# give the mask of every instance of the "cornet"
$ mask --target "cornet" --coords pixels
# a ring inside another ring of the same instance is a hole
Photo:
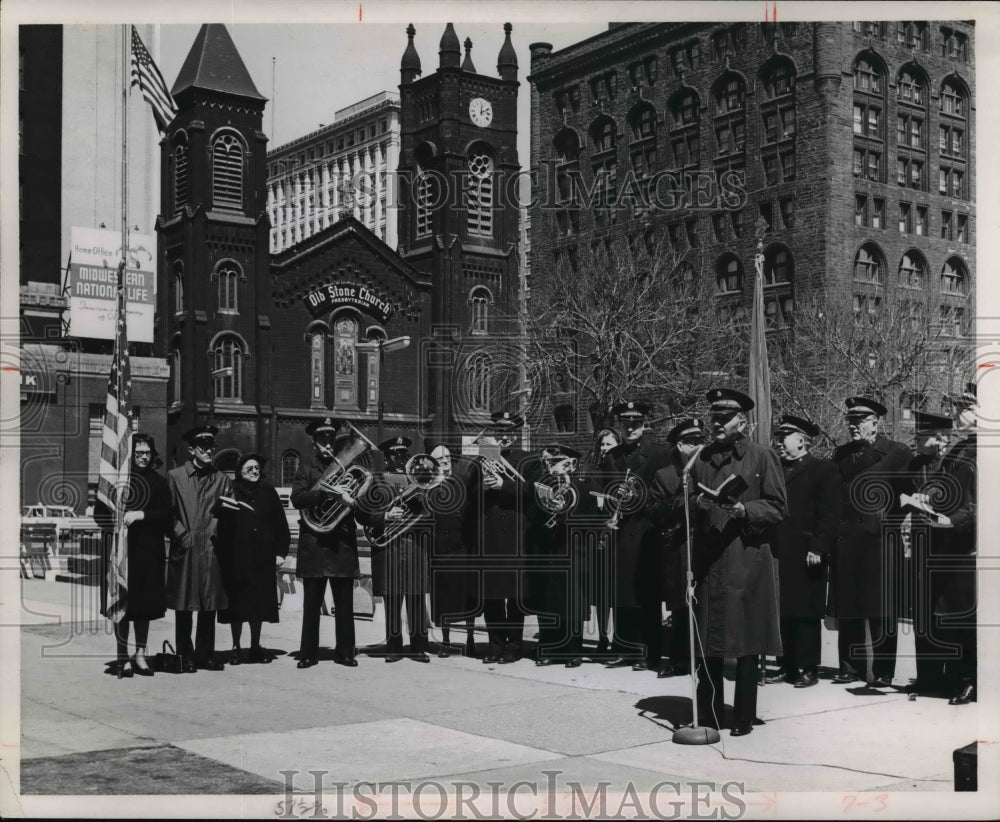
[[[578,492],[572,484],[571,476],[577,467],[577,459],[572,457],[564,457],[549,464],[548,475],[544,480],[535,483],[536,498],[540,508],[551,515],[546,522],[546,527],[551,528],[555,525],[561,515],[568,513],[577,505],[579,498]]]
[[[416,454],[408,460],[404,470],[409,483],[394,498],[386,510],[400,506],[405,512],[400,520],[386,520],[381,534],[377,534],[367,525],[364,530],[373,547],[383,548],[410,530],[424,515],[415,504],[428,491],[440,484],[446,478],[437,459],[426,454]]]
[[[499,455],[495,458],[487,457],[483,457],[480,462],[484,474],[492,477],[501,483],[503,479],[516,480],[524,482],[523,476],[503,457]]]
[[[625,508],[631,506],[639,497],[639,478],[627,468],[625,475],[612,494],[606,495],[605,498],[614,509],[613,516],[604,524],[609,530],[617,530],[619,522]]]

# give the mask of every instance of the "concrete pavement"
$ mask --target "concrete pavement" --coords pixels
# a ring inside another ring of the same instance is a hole
[[[803,792],[820,792],[821,807],[834,813],[920,817],[932,806],[961,812],[955,819],[979,816],[979,806],[996,792],[994,745],[980,745],[980,794],[953,793],[952,751],[973,741],[998,737],[980,703],[956,708],[939,699],[921,698],[911,703],[900,691],[838,686],[826,681],[806,690],[783,684],[760,688],[758,715],[764,722],[747,737],[733,738],[725,731],[716,745],[693,747],[673,744],[671,728],[690,719],[690,680],[589,664],[576,669],[537,667],[527,659],[511,665],[489,665],[463,657],[385,664],[380,657],[361,656],[352,670],[326,661],[304,671],[294,667],[300,624],[297,613],[283,611],[281,623],[264,626],[263,643],[280,655],[271,665],[227,666],[226,671],[118,680],[105,672],[115,645],[105,620],[93,617],[92,591],[60,583],[24,579],[21,624],[21,792],[27,802],[40,795],[153,794],[283,794],[287,784],[310,796],[317,771],[327,799],[339,782],[347,792],[367,783],[469,782],[487,791],[491,783],[535,785],[538,793],[564,796],[574,782],[591,794],[604,782],[612,793],[633,789],[643,795],[664,782],[741,783],[747,815],[772,817],[800,814]],[[902,634],[896,682],[903,686],[914,673],[912,635]],[[358,645],[375,645],[383,639],[384,626],[377,621],[358,621]],[[150,649],[174,637],[170,613],[151,627]],[[836,666],[836,633],[824,632],[823,665]],[[332,642],[333,618],[323,617],[320,643]],[[228,626],[219,625],[216,648],[230,647]],[[275,814],[274,798],[261,798],[263,814]],[[727,682],[727,706],[732,704],[732,682]],[[524,635],[535,633],[531,617]],[[522,803],[530,807],[530,786]]]

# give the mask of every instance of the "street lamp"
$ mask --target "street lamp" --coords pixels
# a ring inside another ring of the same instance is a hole
[[[378,351],[378,392],[377,421],[377,443],[382,444],[384,432],[384,403],[382,391],[382,380],[385,354],[405,349],[410,345],[411,340],[409,336],[402,336],[387,340],[380,337],[375,340],[356,344],[356,350],[367,352]]]

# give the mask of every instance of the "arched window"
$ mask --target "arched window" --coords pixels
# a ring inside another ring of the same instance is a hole
[[[213,351],[213,372],[214,396],[216,401],[242,401],[242,392],[243,359],[245,354],[241,341],[234,335],[227,334],[217,337]]]
[[[719,294],[732,294],[741,293],[743,286],[743,269],[738,257],[732,254],[721,256],[716,265],[716,276],[717,290]]]
[[[941,87],[940,98],[939,145],[941,157],[939,169],[939,193],[956,198],[966,199],[970,196],[966,185],[968,156],[966,134],[968,127],[968,95],[962,83],[955,77],[949,77],[944,80]]]
[[[853,129],[854,136],[853,169],[855,177],[875,181],[885,181],[886,167],[885,138],[885,70],[880,61],[869,52],[857,58],[854,64]]]
[[[220,210],[243,212],[244,145],[237,135],[227,132],[216,137],[212,146],[212,184],[213,208]]]
[[[881,253],[874,244],[869,243],[862,246],[857,252],[854,263],[854,281],[859,282],[880,285],[884,283],[884,260]]]
[[[358,385],[357,364],[358,321],[350,314],[341,314],[334,323],[335,369],[335,408],[357,410],[357,389]]]
[[[300,463],[300,454],[295,450],[288,450],[283,453],[280,460],[280,485],[285,487],[293,485]]]
[[[793,262],[791,253],[784,245],[772,245],[766,250],[763,271],[764,279],[762,283],[766,286],[774,286],[793,283]]]
[[[969,281],[967,269],[962,261],[956,257],[951,257],[944,263],[941,274],[940,289],[942,294],[965,297],[968,293],[968,285]]]
[[[430,236],[432,229],[432,216],[431,202],[433,198],[433,181],[431,175],[418,166],[416,180],[416,238],[424,238]]]
[[[471,330],[472,335],[485,335],[489,333],[489,313],[490,307],[493,303],[493,299],[489,290],[483,287],[477,287],[472,290],[469,299],[472,317]]]
[[[189,197],[188,163],[189,157],[187,135],[183,132],[179,132],[175,137],[175,143],[173,151],[174,180],[173,178],[174,212],[180,211],[187,202]]]
[[[483,151],[470,155],[468,162],[469,176],[467,190],[467,219],[468,231],[470,235],[493,238],[494,172],[494,160]]]
[[[657,167],[655,110],[651,104],[644,103],[635,107],[630,113],[628,118],[631,138],[629,149],[632,167],[637,178],[644,178],[653,173]]]
[[[224,261],[217,267],[215,275],[218,279],[218,308],[220,313],[239,314],[239,285],[242,277],[242,273],[238,265],[231,261]]]
[[[854,67],[854,89],[860,91],[881,94],[884,87],[884,73],[876,62],[869,58],[863,57],[856,60]]]
[[[926,83],[921,75],[913,69],[904,69],[900,71],[897,83],[897,98],[901,103],[919,106],[926,106],[927,94]]]
[[[366,407],[370,410],[377,409],[380,396],[381,387],[379,353],[375,351],[368,354],[367,359],[367,380],[368,386]],[[383,329],[373,325],[366,330],[366,340],[373,343],[379,340],[386,341],[387,335]]]
[[[178,260],[174,265],[173,288],[174,286],[174,310],[176,314],[184,311],[184,287],[183,264]]]
[[[311,327],[306,333],[309,346],[310,403],[311,408],[325,408],[325,375],[326,371],[325,354],[325,342],[326,338],[325,327],[320,325]]]
[[[914,250],[910,250],[901,257],[898,273],[899,283],[903,288],[923,289],[926,277],[927,265],[921,254]]]
[[[470,410],[481,413],[490,411],[491,407],[492,388],[491,384],[492,362],[488,354],[484,352],[475,352],[466,360],[466,384],[468,388],[468,403]]]
[[[940,95],[940,112],[953,117],[966,118],[966,94],[961,85],[954,78],[946,78],[942,83]]]
[[[170,391],[169,402],[174,403],[178,403],[182,401],[182,362],[181,343],[179,337],[175,337],[171,347],[170,366],[170,379],[169,383]]]
[[[608,117],[602,117],[596,121],[591,127],[589,132],[592,144],[592,151],[596,153],[614,151],[616,147],[616,130],[614,121]]]
[[[672,96],[668,103],[668,118],[670,139],[675,168],[697,167],[700,159],[699,128],[699,100],[697,95],[692,89],[681,89]]]

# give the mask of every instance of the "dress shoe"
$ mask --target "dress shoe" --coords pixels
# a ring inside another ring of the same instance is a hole
[[[967,684],[955,695],[949,699],[949,705],[964,705],[970,702],[976,702],[977,698],[974,685]]]
[[[769,684],[784,683],[793,683],[798,680],[795,675],[789,672],[783,671],[769,676],[765,676],[764,679],[765,683]]]
[[[608,652],[610,648],[610,643],[607,637],[601,637],[598,642],[595,651],[595,653],[599,654]]]
[[[193,673],[197,672],[198,668],[194,661],[188,658],[183,658],[181,668],[182,673]]]
[[[794,682],[793,684],[795,688],[804,688],[813,686],[819,681],[818,672],[803,672]]]
[[[238,645],[233,647],[232,653],[229,665],[238,665],[242,664],[241,649]]]
[[[875,688],[886,688],[891,687],[892,677],[876,677],[870,682],[870,687]]]
[[[640,661],[632,663],[632,670],[637,672],[649,670],[654,669],[658,667],[644,661]]]
[[[484,656],[481,660],[483,664],[498,664],[501,660],[501,655],[498,653],[491,653],[486,656]]]
[[[404,656],[400,653],[395,652],[387,654],[384,658],[384,663],[394,663],[402,660]]]
[[[415,661],[423,663],[429,663],[430,659],[429,655],[425,652],[415,652],[410,655],[410,658]]]
[[[501,656],[499,660],[500,664],[509,664],[517,662],[520,658],[520,655],[515,652],[507,649]]]
[[[753,722],[739,722],[734,724],[729,734],[734,737],[747,735],[751,733],[753,728]]]
[[[132,678],[134,674],[132,664],[130,660],[118,660],[115,664],[113,669],[118,679],[127,678]]]
[[[197,667],[199,669],[214,671],[221,671],[225,669],[225,665],[224,664],[213,659],[210,659],[195,663]]]
[[[437,654],[438,658],[448,658],[450,655],[450,649],[448,644],[443,643],[438,646],[438,650]]]
[[[318,664],[318,660],[314,658],[305,657],[300,659],[297,663],[297,668],[302,669],[309,668]]]
[[[334,652],[333,661],[337,664],[349,667],[358,667],[358,662],[354,656],[337,651]]]
[[[636,659],[629,657],[618,657],[606,662],[606,667],[612,668],[623,667],[631,667],[636,663]]]
[[[847,684],[860,681],[860,677],[852,671],[843,671],[832,677],[831,681],[835,684]]]
[[[683,676],[689,676],[691,672],[689,665],[667,663],[657,674],[657,678],[667,678]]]
[[[476,646],[474,641],[467,641],[465,648],[465,656],[475,659],[477,655],[476,650]]]
[[[582,665],[582,657],[573,657],[565,662],[565,668],[576,668]]]
[[[261,646],[258,645],[250,647],[248,657],[248,661],[252,663],[257,663],[268,664],[273,660],[264,650]]]
[[[535,662],[535,666],[550,666],[554,664],[555,660],[551,658],[547,657],[539,657]]]
[[[145,657],[135,656],[132,660],[132,668],[135,674],[139,676],[153,676],[154,672],[148,665]],[[141,659],[142,664],[139,663]]]

